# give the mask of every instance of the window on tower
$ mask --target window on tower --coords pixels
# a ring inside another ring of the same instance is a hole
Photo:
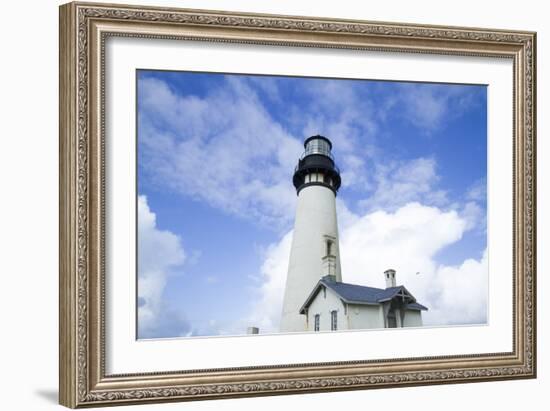
[[[331,240],[327,240],[326,243],[326,256],[328,256],[332,255],[333,241]]]

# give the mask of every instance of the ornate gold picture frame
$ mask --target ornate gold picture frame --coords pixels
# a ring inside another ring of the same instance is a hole
[[[60,8],[60,403],[70,408],[124,404],[284,394],[527,378],[536,378],[536,111],[536,34],[529,32],[403,24],[240,13],[85,3],[70,3]],[[266,358],[265,365],[161,372],[148,371],[132,374],[107,374],[106,369],[106,317],[105,313],[106,275],[106,195],[105,103],[109,85],[105,82],[106,42],[111,38],[137,38],[147,40],[195,41],[275,47],[322,48],[398,53],[420,57],[438,55],[504,59],[513,62],[513,110],[510,114],[513,126],[512,195],[513,278],[511,351],[480,354],[317,362],[313,363],[273,364]]]

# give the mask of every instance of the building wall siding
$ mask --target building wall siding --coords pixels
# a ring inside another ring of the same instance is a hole
[[[324,292],[320,291],[309,307],[307,318],[307,331],[314,331],[314,322],[315,314],[320,314],[320,331],[331,331],[331,311],[336,310],[337,312],[337,320],[338,330],[344,330],[348,329],[348,321],[346,320],[345,309],[344,305],[339,297],[331,290],[327,288],[326,291],[326,298]]]
[[[329,288],[325,288],[325,291],[321,290],[311,303],[308,310],[308,314],[303,316],[307,331],[315,331],[315,315],[319,313],[319,331],[331,331],[331,311],[337,310],[337,330],[358,329],[380,329],[386,327],[386,322],[384,316],[384,309],[382,304],[378,305],[345,304],[337,294]],[[418,310],[405,310],[402,321],[400,310],[396,308],[396,324],[398,328],[403,327],[419,327],[423,325],[422,320],[422,313]]]
[[[348,313],[349,329],[361,329],[384,328],[383,318],[380,314],[381,310],[381,305],[349,305]]]
[[[423,325],[422,322],[421,311],[417,310],[406,310],[405,313],[403,322],[403,326],[406,327],[418,327]]]

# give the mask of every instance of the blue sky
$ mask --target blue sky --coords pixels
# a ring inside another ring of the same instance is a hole
[[[303,149],[302,140],[313,134],[323,134],[333,141],[333,151],[344,181],[337,198],[344,281],[382,287],[382,266],[398,266],[398,280],[431,308],[424,323],[436,325],[480,323],[486,322],[486,183],[487,127],[485,86],[218,74],[138,70],[137,75],[138,99],[138,170],[139,219],[138,326],[140,338],[243,334],[249,325],[256,325],[266,332],[276,331],[294,215],[296,195],[292,182],[293,169]]]

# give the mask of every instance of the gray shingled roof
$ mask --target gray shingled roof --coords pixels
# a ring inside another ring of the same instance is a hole
[[[417,310],[428,310],[428,308],[419,303],[415,302],[416,303],[410,303],[406,305],[407,310],[408,309]]]
[[[414,299],[414,297],[408,292],[404,286],[397,286],[384,289],[339,282],[323,277],[316,286],[304,304],[300,311],[304,310],[314,298],[318,289],[321,284],[331,289],[347,303],[370,304],[378,304],[391,299],[403,290]],[[407,304],[407,308],[415,310],[427,310],[427,308],[415,301]]]
[[[387,289],[383,289],[340,282],[335,282],[323,279],[320,282],[333,290],[340,296],[346,300],[353,301],[371,303],[378,303],[382,299],[391,299],[396,294],[397,294],[402,287],[392,287]]]

